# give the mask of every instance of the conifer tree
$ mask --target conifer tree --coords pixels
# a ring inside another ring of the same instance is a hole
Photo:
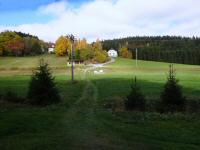
[[[57,103],[60,101],[60,97],[53,78],[47,63],[46,64],[42,58],[40,61],[40,64],[37,70],[36,70],[31,78],[31,80],[29,86],[28,94],[27,96],[30,103],[34,105],[39,105],[43,106],[55,103]]]
[[[135,76],[135,79],[131,85],[131,91],[129,95],[127,97],[125,101],[125,106],[127,110],[131,110],[144,111],[145,109],[145,98],[142,92],[138,83],[137,84],[137,79]]]
[[[185,98],[183,96],[182,91],[182,87],[177,83],[180,82],[176,79],[175,72],[172,64],[171,66],[170,64],[169,69],[169,73],[167,81],[164,87],[164,89],[161,94],[161,98],[162,110],[165,112],[171,112],[180,111],[184,109]]]

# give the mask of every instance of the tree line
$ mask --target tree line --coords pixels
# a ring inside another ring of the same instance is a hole
[[[123,45],[127,45],[128,49],[132,54],[133,58],[135,57],[135,49],[138,48],[138,59],[144,60],[159,61],[174,63],[193,64],[200,64],[200,38],[196,37],[192,37],[170,36],[147,36],[141,37],[138,36],[134,37],[130,37],[119,39],[110,40],[106,40],[102,41],[103,47],[106,51],[112,48],[116,49],[120,54],[120,49]]]
[[[95,63],[103,63],[109,60],[109,58],[107,53],[104,49],[103,51],[102,43],[98,40],[97,41],[92,43],[93,44],[89,44],[86,39],[76,39],[73,45],[74,47],[74,52],[73,56],[75,61],[78,62],[82,62],[89,61]],[[57,40],[55,46],[55,52],[57,56],[68,56],[70,60],[71,57],[71,53],[72,45],[70,38],[67,36],[60,36]]]
[[[38,37],[28,34],[23,33],[21,32],[5,31],[0,33],[0,56],[21,56],[34,55],[41,54],[47,51],[48,47],[46,43],[38,38]]]

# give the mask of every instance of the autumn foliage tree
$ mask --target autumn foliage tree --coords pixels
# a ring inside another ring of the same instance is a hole
[[[103,63],[109,60],[109,58],[107,52],[102,49],[102,45],[100,41],[98,39],[97,41],[93,43],[93,47],[94,53],[93,62],[96,63]]]
[[[40,54],[44,52],[47,48],[45,42],[44,42],[40,40],[36,37],[31,35],[19,32],[6,31],[0,33],[0,55],[7,56],[16,56],[33,55]]]
[[[23,55],[24,51],[24,47],[25,47],[23,39],[21,37],[17,36],[18,37],[14,38],[11,40],[7,42],[6,49],[7,49],[13,54],[16,56],[20,56]]]
[[[125,45],[121,47],[120,46],[119,53],[120,51],[120,56],[124,58],[132,58],[132,53],[129,51],[127,46]]]
[[[93,62],[96,63],[104,63],[109,60],[108,56],[106,51],[95,51],[94,54]]]
[[[75,59],[78,61],[82,61],[80,62],[87,61],[91,61],[94,56],[94,52],[93,47],[89,44],[88,44],[86,39],[80,39],[76,41],[75,42]]]
[[[69,38],[65,36],[60,36],[56,42],[55,47],[55,51],[57,56],[64,56],[69,54],[70,52],[71,47],[71,43]]]
[[[25,39],[24,37],[25,49],[25,54],[28,55],[40,54],[42,53],[41,49],[45,51],[46,48],[47,50],[47,48],[44,42],[42,41],[38,41],[37,39],[30,37],[26,37]]]
[[[75,41],[75,49],[77,50],[80,49],[78,50],[83,49],[84,49],[88,47],[88,44],[86,39],[81,39],[83,40],[79,39]]]
[[[80,49],[80,60],[83,61],[91,61],[92,60],[94,56],[94,52],[92,46],[88,44],[86,48],[84,48]]]
[[[92,46],[93,46],[94,51],[99,51],[103,50],[102,45],[99,39],[97,39],[96,42],[94,42]]]

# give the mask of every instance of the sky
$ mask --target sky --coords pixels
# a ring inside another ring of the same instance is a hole
[[[87,38],[89,42],[95,41],[97,39],[101,40],[106,39],[120,38],[130,36],[146,36],[167,35],[190,36],[200,36],[200,0],[183,0],[179,1],[175,0],[104,0],[0,0],[0,32],[6,30],[19,31],[35,35],[44,40],[53,42],[61,35],[73,34],[78,38]]]

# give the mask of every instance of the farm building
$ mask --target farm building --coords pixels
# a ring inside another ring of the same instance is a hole
[[[48,47],[48,52],[50,53],[54,53],[55,49],[55,45],[51,43],[50,43]]]
[[[108,51],[108,56],[111,57],[118,57],[118,54],[116,50],[112,49]]]

